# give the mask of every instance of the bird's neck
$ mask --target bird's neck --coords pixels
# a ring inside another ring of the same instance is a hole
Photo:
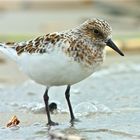
[[[83,36],[82,28],[79,26],[76,27],[68,30],[63,31],[62,33],[66,34],[71,36],[71,35],[76,37],[76,35],[79,39],[80,38]]]

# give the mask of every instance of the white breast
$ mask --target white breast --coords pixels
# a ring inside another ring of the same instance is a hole
[[[21,55],[19,60],[19,64],[21,68],[30,78],[39,83],[44,85],[53,86],[66,85],[70,84],[71,85],[81,81],[93,73],[99,64],[96,64],[92,67],[86,67],[83,65],[75,61],[74,61],[59,50],[55,50],[48,54],[44,53],[45,54],[32,54],[32,55],[25,53]]]

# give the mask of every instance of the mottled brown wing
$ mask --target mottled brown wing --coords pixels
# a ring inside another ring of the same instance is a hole
[[[17,54],[20,55],[25,52],[28,53],[32,54],[35,53],[41,53],[39,54],[45,53],[50,44],[54,47],[56,43],[57,42],[61,39],[64,38],[62,34],[52,33],[54,34],[48,34],[44,36],[40,36],[32,40],[18,43],[10,42],[5,43],[5,45],[9,46],[10,47],[11,47],[16,50]]]

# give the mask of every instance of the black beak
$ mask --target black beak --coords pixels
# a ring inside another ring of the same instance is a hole
[[[124,55],[114,43],[110,38],[106,43],[107,47],[108,46],[117,52],[122,56],[124,56]]]

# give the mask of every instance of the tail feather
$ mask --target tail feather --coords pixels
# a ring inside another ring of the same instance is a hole
[[[1,43],[0,44],[0,51],[6,55],[11,59],[15,61],[17,61],[18,56],[16,51],[13,45],[13,47],[12,47],[8,45]]]

